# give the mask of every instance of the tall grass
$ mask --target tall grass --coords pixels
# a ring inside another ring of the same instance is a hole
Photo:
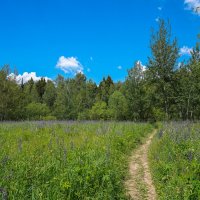
[[[200,200],[200,124],[194,124],[186,122],[182,123],[175,123],[165,124],[162,129],[158,132],[157,136],[152,144],[149,157],[150,157],[151,167],[155,182],[159,199],[174,200]]]
[[[0,187],[9,198],[18,200],[23,199],[33,199],[37,200],[52,199],[52,200],[73,199],[126,199],[123,184],[127,169],[127,157],[132,149],[136,147],[147,134],[150,133],[153,127],[148,124],[120,123],[105,123],[101,122],[97,123],[46,123],[42,122],[34,123],[6,123],[0,124]]]

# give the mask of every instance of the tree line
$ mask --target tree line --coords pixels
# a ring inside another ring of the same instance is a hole
[[[200,120],[200,43],[198,39],[196,45],[191,52],[191,56],[189,60],[178,64],[179,57],[180,57],[177,38],[172,38],[170,24],[160,19],[158,31],[152,31],[151,42],[150,40],[151,55],[148,59],[147,67],[144,69],[140,62],[135,62],[135,65],[130,69],[124,82],[120,82],[114,83],[110,76],[104,78],[98,86],[93,80],[88,80],[84,74],[79,73],[73,78],[66,79],[62,76],[58,75],[55,81],[47,80],[43,78],[36,82],[32,79],[25,83],[18,84],[15,79],[9,77],[10,69],[8,65],[3,66],[0,71],[0,120],[52,120],[56,119],[61,120],[119,120],[146,121],[173,120]]]

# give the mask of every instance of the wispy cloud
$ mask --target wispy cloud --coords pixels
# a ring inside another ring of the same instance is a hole
[[[122,66],[120,66],[116,67],[120,70],[122,69]]]
[[[185,55],[190,56],[193,49],[186,46],[183,46],[182,49],[181,47],[179,52],[181,56]]]
[[[200,16],[200,0],[184,0],[184,4],[186,5],[186,9],[191,10],[192,10],[192,12]]]
[[[66,73],[70,73],[74,74],[79,73],[83,73],[83,67],[80,62],[79,62],[77,58],[73,57],[69,57],[61,56],[58,61],[56,65],[56,67],[60,69]]]
[[[36,75],[36,72],[32,72],[28,73],[29,72],[25,72],[21,75],[22,74],[16,75],[12,73],[9,75],[8,74],[8,78],[15,80],[17,80],[15,81],[19,84],[21,84],[23,79],[23,83],[25,83],[32,79],[34,79],[32,80],[36,82],[38,81],[42,78],[44,78],[47,82],[47,80],[51,80],[50,78],[46,77],[41,77]]]

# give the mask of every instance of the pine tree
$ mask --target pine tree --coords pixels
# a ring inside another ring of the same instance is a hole
[[[157,32],[153,32],[150,44],[152,55],[149,59],[148,66],[149,71],[148,76],[150,82],[156,86],[156,93],[159,94],[158,99],[154,102],[158,108],[162,109],[165,114],[165,118],[168,119],[170,118],[170,106],[173,105],[174,101],[174,86],[175,88],[173,81],[174,72],[176,67],[178,57],[179,57],[177,41],[176,39],[172,40],[171,39],[171,28],[168,22],[167,24],[162,20],[161,19],[159,25],[159,29]]]

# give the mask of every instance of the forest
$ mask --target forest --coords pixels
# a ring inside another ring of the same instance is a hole
[[[170,23],[160,19],[158,29],[152,31],[150,43],[151,54],[148,58],[148,62],[145,70],[140,62],[136,61],[133,67],[127,71],[127,75],[124,82],[120,82],[114,83],[111,76],[103,77],[102,81],[97,85],[93,80],[88,80],[86,76],[81,73],[77,73],[74,78],[66,78],[60,75],[57,76],[56,80],[49,80],[47,81],[43,78],[36,82],[32,79],[25,83],[19,83],[15,80],[16,72],[14,77],[10,77],[11,71],[9,65],[4,65],[0,71],[0,121],[6,121],[13,120],[17,121],[22,120],[117,120],[121,121],[125,120],[134,121],[148,121],[152,122],[156,121],[173,120],[200,120],[200,114],[200,35],[197,36],[196,45],[191,52],[191,56],[188,60],[180,62],[180,55],[178,43],[178,39],[172,36]]]

